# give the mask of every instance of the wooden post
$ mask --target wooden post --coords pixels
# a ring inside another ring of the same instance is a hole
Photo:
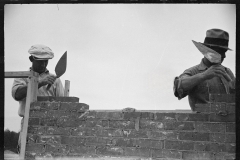
[[[70,88],[70,81],[69,80],[65,80],[65,86],[64,95],[65,97],[69,97],[69,94],[70,90],[69,92]]]
[[[32,71],[31,70],[32,74],[33,75],[29,76],[29,81],[27,90],[27,94],[26,101],[25,110],[23,126],[21,136],[21,142],[20,159],[23,160],[25,159],[25,157],[26,144],[27,134],[28,127],[29,115],[30,107],[31,103],[37,101],[37,97],[38,83],[38,76],[34,75],[34,72]]]

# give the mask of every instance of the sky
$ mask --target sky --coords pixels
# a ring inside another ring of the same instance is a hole
[[[64,75],[60,77],[64,86],[66,80],[70,80],[70,96],[80,98],[79,102],[88,104],[91,110],[120,110],[127,107],[134,108],[138,110],[173,110],[177,109],[186,110],[190,110],[187,96],[183,99],[179,100],[173,95],[173,83],[174,77],[179,76],[184,70],[200,63],[203,56],[194,45],[192,41],[203,42],[208,29],[219,28],[228,32],[230,36],[229,47],[234,51],[227,51],[223,65],[231,69],[235,74],[236,51],[235,53],[236,43],[236,8],[234,4],[7,4],[4,9],[5,68],[5,71],[28,71],[31,64],[28,51],[33,44],[43,44],[49,47],[53,50],[55,57],[49,61],[47,68],[50,72],[54,73],[55,66],[62,55],[67,51],[67,69]],[[5,79],[5,96],[4,113],[5,117],[4,128],[17,132],[20,130],[20,123],[21,117],[18,116],[18,102],[13,99],[11,95],[11,90],[13,79]]]

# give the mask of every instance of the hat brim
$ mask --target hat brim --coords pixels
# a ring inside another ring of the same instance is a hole
[[[198,42],[204,45],[213,46],[225,49],[232,51],[233,50],[225,46],[221,46],[212,44],[204,43]]]
[[[52,58],[40,58],[32,56],[34,60],[48,60]]]

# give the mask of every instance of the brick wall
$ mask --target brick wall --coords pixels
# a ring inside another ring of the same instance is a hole
[[[236,142],[235,127],[235,102],[234,96],[228,96],[227,101],[223,102],[220,95],[211,95],[212,101],[208,104],[201,104],[197,105],[197,112],[192,113],[186,112],[186,113],[174,111],[146,111],[124,112],[117,110],[108,111],[98,110],[89,110],[89,106],[83,103],[79,103],[79,99],[75,97],[53,98],[55,97],[42,97],[36,102],[31,105],[26,150],[26,156],[28,159],[49,158],[53,157],[59,159],[68,157],[68,159],[84,159],[88,158],[97,159],[113,159],[111,158],[135,160],[139,159],[174,160],[231,160],[235,158],[235,146]]]

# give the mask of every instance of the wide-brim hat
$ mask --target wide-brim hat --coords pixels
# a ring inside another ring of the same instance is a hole
[[[38,44],[32,46],[31,47],[28,52],[29,52],[29,54],[34,58],[32,59],[39,60],[45,60],[52,59],[54,56],[54,54],[50,48],[44,45]]]

